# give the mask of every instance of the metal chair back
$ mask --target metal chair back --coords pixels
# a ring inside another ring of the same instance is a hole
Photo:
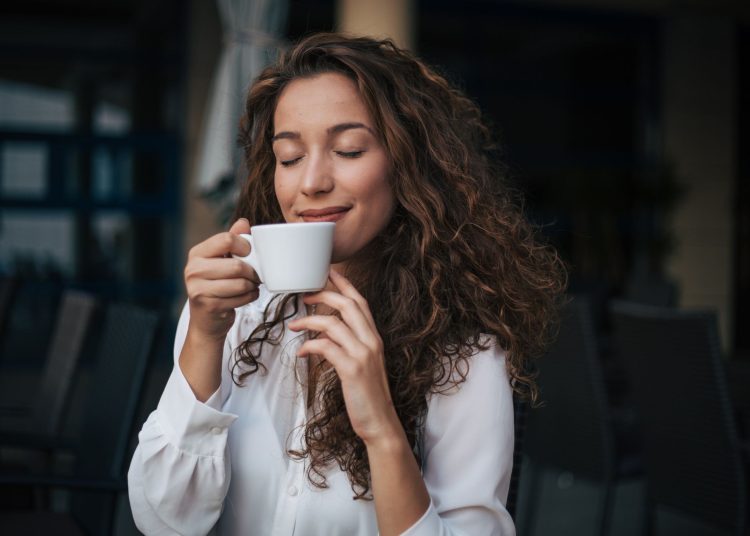
[[[97,300],[93,295],[68,289],[63,295],[44,368],[38,389],[30,423],[33,428],[30,432],[48,437],[56,437],[60,431],[61,422],[67,405],[74,373],[82,354],[87,333],[97,306]]]
[[[588,304],[582,298],[575,298],[563,309],[558,337],[546,355],[538,361],[539,376],[538,381],[543,406],[529,410],[524,452],[536,463],[569,471],[579,476],[600,480],[613,477],[615,456],[613,432],[610,422],[608,404],[600,358]]]
[[[148,364],[152,351],[159,319],[156,313],[132,305],[114,304],[108,307],[99,339],[96,364],[91,379],[91,386],[75,459],[75,478],[89,478],[123,480],[138,408]],[[112,492],[74,492],[71,498],[71,512],[89,534],[110,534],[117,498],[117,489]]]
[[[742,534],[746,527],[747,491],[740,447],[721,358],[716,316],[713,312],[689,312],[622,302],[612,304],[616,346],[629,377],[642,425],[644,454],[648,488],[648,505],[652,522],[657,505],[671,507],[711,525]]]
[[[538,381],[542,406],[529,409],[523,448],[529,462],[529,491],[524,495],[529,499],[524,511],[523,525],[528,534],[533,534],[537,518],[536,513],[545,469],[570,472],[575,476],[600,485],[601,494],[596,515],[596,531],[602,535],[607,534],[611,523],[616,454],[613,428],[611,422],[602,369],[589,304],[584,298],[573,298],[563,309],[557,338],[546,355],[538,361]]]

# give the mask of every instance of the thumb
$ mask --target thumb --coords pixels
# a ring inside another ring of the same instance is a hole
[[[246,234],[250,233],[250,225],[248,220],[244,218],[240,218],[230,227],[229,232],[237,235],[242,234]]]

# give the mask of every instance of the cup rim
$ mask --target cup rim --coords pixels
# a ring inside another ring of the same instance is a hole
[[[305,226],[335,226],[335,222],[293,222],[291,223],[285,223],[263,224],[253,225],[251,228],[251,232],[255,229],[259,227],[268,228],[285,228]]]

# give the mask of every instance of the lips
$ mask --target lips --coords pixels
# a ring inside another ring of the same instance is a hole
[[[339,220],[344,217],[351,207],[338,207],[327,207],[320,209],[310,209],[297,213],[307,222],[334,222]]]

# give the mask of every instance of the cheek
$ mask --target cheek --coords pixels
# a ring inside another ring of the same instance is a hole
[[[275,176],[274,181],[274,189],[277,200],[282,210],[284,211],[292,204],[293,200],[292,190],[289,186],[288,182],[286,182]]]
[[[360,175],[368,178],[364,181],[360,182],[361,195],[369,200],[380,209],[387,209],[395,202],[390,183],[387,160],[386,160],[384,154],[377,162],[370,164],[366,170]]]
[[[370,187],[367,197],[370,199],[373,206],[383,217],[389,219],[395,204],[395,199],[389,182],[387,178],[382,178]]]
[[[275,181],[274,185],[274,189],[277,203],[281,212],[283,219],[287,222],[292,222],[292,216],[291,208],[294,201],[294,197],[290,188],[286,187],[281,183]]]

